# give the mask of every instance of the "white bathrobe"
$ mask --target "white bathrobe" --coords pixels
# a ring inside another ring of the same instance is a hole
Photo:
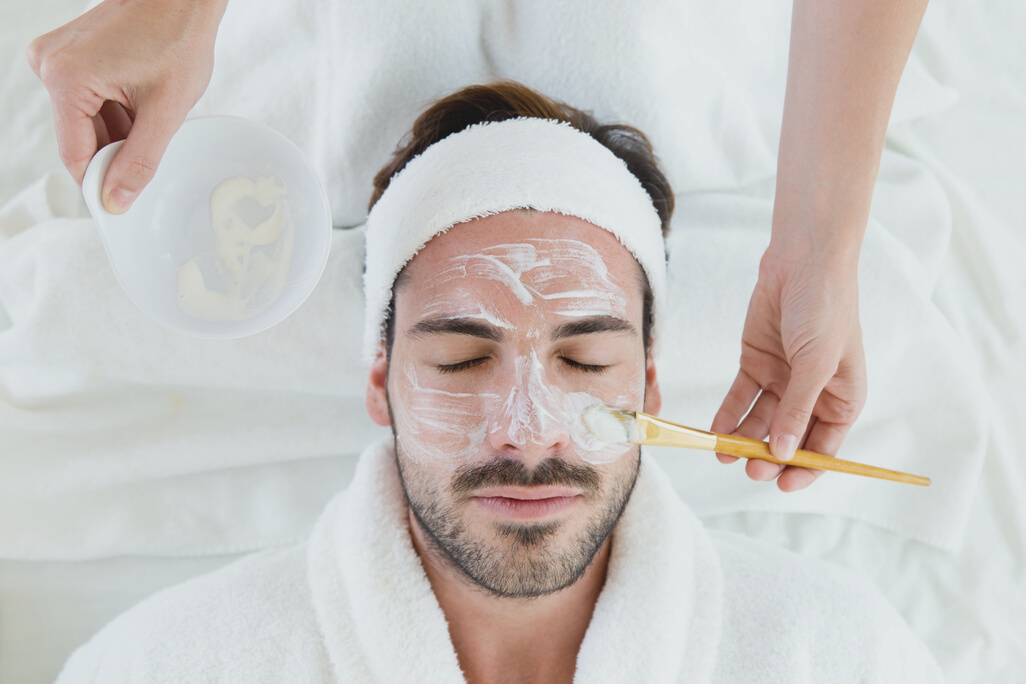
[[[236,682],[244,684],[295,682],[455,683],[464,681],[443,615],[411,541],[405,504],[390,442],[380,442],[364,451],[351,486],[329,503],[306,544],[255,554],[213,573],[160,592],[117,618],[71,656],[57,683]],[[748,683],[941,682],[942,674],[934,659],[897,613],[867,581],[845,569],[785,552],[732,534],[706,531],[653,460],[644,455],[638,482],[614,535],[606,580],[577,659],[576,682],[622,684],[630,682]]]

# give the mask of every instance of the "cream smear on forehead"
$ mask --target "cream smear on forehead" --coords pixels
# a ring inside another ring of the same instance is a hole
[[[423,305],[421,312],[421,319],[445,320],[469,318],[481,320],[501,329],[513,330],[513,325],[480,302],[474,294],[463,288],[454,292],[450,292],[430,299]]]
[[[583,410],[593,405],[609,405],[634,411],[644,394],[644,373],[637,372],[622,395],[600,398],[586,392],[567,392],[547,380],[545,369],[533,344],[529,353],[514,358],[512,378],[478,393],[452,393],[423,386],[412,364],[406,364],[398,378],[400,386],[392,406],[399,442],[410,459],[449,463],[469,459],[479,454],[487,437],[500,433],[501,441],[519,445],[549,445],[567,436],[582,460],[594,464],[611,463],[630,451],[633,445],[599,442],[588,432],[579,418]],[[566,317],[605,315],[627,319],[627,299],[623,287],[611,276],[600,254],[591,245],[572,239],[530,239],[523,242],[491,246],[476,253],[452,257],[425,283],[428,288],[445,286],[445,293],[427,300],[420,318],[475,318],[512,331],[513,326],[478,298],[473,287],[451,287],[454,279],[484,279],[508,291],[524,306]],[[541,330],[534,328],[523,331],[527,339],[539,340]]]
[[[507,288],[523,305],[543,307],[553,314],[573,317],[607,315],[625,318],[627,314],[627,302],[624,289],[610,274],[600,254],[587,243],[571,239],[529,239],[519,243],[494,245],[473,254],[461,255],[450,258],[444,267],[426,283],[430,287],[456,279],[485,279]]]

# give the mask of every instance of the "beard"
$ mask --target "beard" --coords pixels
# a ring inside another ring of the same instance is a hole
[[[520,460],[501,456],[483,465],[459,467],[444,491],[417,473],[416,463],[404,454],[396,437],[395,452],[402,486],[409,506],[430,547],[476,586],[496,597],[526,599],[541,597],[569,587],[581,578],[617,524],[630,498],[640,469],[640,447],[629,452],[634,466],[608,482],[607,491],[602,491],[602,477],[597,469],[587,464],[574,464],[560,458],[547,458],[531,470]],[[564,534],[567,521],[537,523],[506,521],[492,524],[493,540],[468,529],[463,513],[472,493],[485,487],[563,485],[581,489],[590,513],[580,530]]]

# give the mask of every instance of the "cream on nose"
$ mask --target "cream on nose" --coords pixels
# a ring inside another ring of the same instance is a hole
[[[523,452],[534,451],[543,452],[553,448],[562,449],[568,445],[570,438],[563,394],[559,389],[548,384],[545,377],[545,369],[533,349],[530,355],[517,357],[514,361],[513,383],[497,410],[489,428],[489,438],[496,450],[510,445]]]

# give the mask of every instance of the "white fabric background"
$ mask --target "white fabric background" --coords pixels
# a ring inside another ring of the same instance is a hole
[[[329,495],[348,480],[350,459],[373,434],[362,414],[362,384],[340,391],[351,376],[338,367],[360,308],[352,275],[358,233],[337,232],[330,269],[309,303],[266,337],[210,349],[142,324],[105,270],[102,251],[88,221],[49,219],[80,211],[56,160],[45,93],[22,60],[29,39],[76,14],[75,2],[54,0],[0,8],[0,69],[7,69],[0,104],[9,124],[1,131],[0,204],[35,182],[0,225],[0,421],[0,544],[7,559],[98,558],[74,562],[11,560],[0,563],[0,681],[47,681],[69,651],[111,616],[158,587],[227,561],[238,551],[287,543],[300,534]],[[1023,241],[1026,98],[1023,50],[1017,40],[1026,24],[1010,3],[982,9],[961,0],[935,1],[927,14],[909,71],[919,96],[898,103],[896,118],[928,117],[892,127],[860,272],[871,394],[865,413],[845,446],[845,457],[936,476],[930,460],[948,464],[949,487],[937,506],[886,482],[875,486],[825,477],[806,495],[783,497],[771,486],[748,482],[738,470],[698,456],[664,457],[680,489],[710,524],[738,530],[853,567],[874,580],[925,639],[954,681],[1015,681],[1026,669],[1026,633],[1014,616],[1024,614],[1025,479],[1013,445],[1023,437],[1024,325]],[[688,62],[703,66],[652,75],[669,99],[629,112],[638,92],[626,89],[619,108],[602,97],[609,88],[580,74],[603,45],[571,47],[554,63],[517,50],[517,35],[545,35],[546,26],[505,22],[493,11],[475,15],[493,48],[481,59],[477,41],[432,34],[410,50],[447,44],[450,63],[421,60],[422,72],[406,73],[396,51],[352,53],[353,37],[339,40],[321,63],[287,60],[292,91],[241,95],[245,72],[275,78],[273,52],[245,65],[231,63],[232,49],[276,32],[284,22],[270,12],[244,30],[238,2],[226,18],[210,93],[197,109],[260,117],[311,150],[316,145],[338,225],[358,224],[374,170],[424,101],[495,69],[612,118],[626,118],[651,133],[681,194],[674,256],[682,290],[701,287],[716,298],[681,298],[678,325],[689,332],[700,320],[708,335],[688,335],[660,361],[679,370],[680,384],[665,413],[707,423],[732,376],[744,308],[768,229],[773,155],[781,100],[785,16],[780,4],[719,11],[701,2],[683,8]],[[345,66],[349,84],[332,92],[314,85]],[[949,110],[949,92],[932,84],[926,73],[962,96]],[[355,18],[315,14],[327,27]],[[365,20],[394,24],[398,17],[382,12]],[[900,495],[871,500],[882,487],[898,488]],[[567,66],[578,78],[560,78],[552,63]],[[624,48],[643,56],[656,42]]]
[[[80,559],[122,554],[227,553],[299,540],[339,482],[334,476],[380,433],[362,410],[366,372],[360,360],[360,231],[336,232],[328,274],[302,309],[274,329],[236,341],[199,340],[168,332],[141,315],[115,283],[92,221],[75,219],[76,190],[59,172],[20,193],[0,215],[0,300],[13,324],[0,338],[0,379],[10,400],[1,416],[10,476],[0,482],[0,554],[19,559]],[[713,4],[603,0],[586,21],[561,5],[448,2],[442,15],[407,0],[338,3],[312,0],[302,3],[230,4],[220,29],[214,76],[196,111],[244,115],[271,124],[305,149],[325,180],[337,224],[362,221],[373,175],[421,107],[460,84],[511,75],[548,94],[591,107],[604,119],[638,124],[650,135],[675,184],[679,204],[669,242],[671,291],[661,329],[675,332],[657,344],[665,415],[699,426],[708,425],[736,372],[741,327],[771,221],[773,159],[785,71],[789,2],[749,1],[747,21],[726,21]],[[885,156],[860,265],[860,299],[872,385],[865,412],[845,444],[842,457],[932,477],[929,490],[852,477],[826,476],[816,487],[787,496],[727,468],[706,454],[662,452],[679,491],[700,515],[753,509],[840,513],[952,551],[959,546],[985,443],[979,381],[960,364],[960,343],[930,297],[951,232],[950,207],[937,180],[912,158],[890,151]],[[902,121],[949,106],[954,95],[923,70],[916,57],[902,80],[892,121]],[[777,33],[758,39],[752,21]]]

